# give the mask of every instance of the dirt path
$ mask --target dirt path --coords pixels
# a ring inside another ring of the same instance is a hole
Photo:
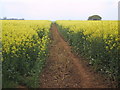
[[[87,66],[83,64],[82,60],[76,56],[71,52],[71,48],[68,44],[68,43],[63,40],[58,32],[58,30],[55,24],[53,24],[51,29],[52,37],[53,41],[51,46],[50,49],[50,54],[45,67],[40,78],[40,83],[41,81],[40,88],[103,88],[107,87],[103,81],[93,72],[91,72],[91,70]]]

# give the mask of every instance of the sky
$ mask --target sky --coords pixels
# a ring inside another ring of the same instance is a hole
[[[118,18],[118,1],[120,0],[0,0],[0,17],[17,18],[24,18],[26,20],[53,20],[51,21],[60,20],[87,20],[89,16],[94,15],[99,15],[101,16],[103,20],[117,20]]]

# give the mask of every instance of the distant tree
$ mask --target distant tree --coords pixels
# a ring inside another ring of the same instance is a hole
[[[3,17],[3,20],[7,20],[7,17]]]
[[[93,15],[89,17],[88,16],[88,20],[101,20],[103,18],[98,15]]]
[[[17,18],[11,18],[3,17],[3,19],[0,18],[0,20],[24,20],[24,18],[19,19]]]
[[[20,20],[24,20],[24,18],[20,18],[22,19],[18,19]]]

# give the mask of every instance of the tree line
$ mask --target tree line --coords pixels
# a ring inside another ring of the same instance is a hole
[[[12,18],[2,17],[4,18],[0,18],[0,20],[24,20],[24,18],[19,18],[21,19],[16,18]]]

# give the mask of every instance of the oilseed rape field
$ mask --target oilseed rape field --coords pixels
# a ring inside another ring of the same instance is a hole
[[[108,76],[109,77],[113,79],[111,80],[118,80],[119,77],[120,79],[120,74],[118,71],[119,66],[118,63],[119,59],[120,61],[120,57],[118,54],[118,50],[120,50],[120,47],[118,35],[118,21],[71,21],[57,20],[56,23],[59,29],[59,31],[65,39],[65,40],[69,42],[69,43],[73,48],[74,51],[79,55],[81,55],[89,59],[89,64],[93,66],[96,71],[101,72]]]
[[[0,20],[2,22],[2,26],[0,28],[0,55],[2,66],[0,62],[0,66],[2,67],[2,87],[5,88],[17,87],[17,88],[21,87],[30,88],[40,88],[40,87],[44,88],[49,87],[47,88],[54,87],[75,87],[79,88],[85,87],[89,88],[102,87],[102,88],[107,87],[114,83],[114,85],[110,87],[117,87],[120,77],[119,68],[119,64],[120,56],[118,52],[120,49],[118,26],[118,21],[110,21],[90,20],[86,21],[72,20],[58,20],[54,22],[46,20]],[[106,79],[103,82],[96,77],[93,76],[97,75],[100,77],[97,73],[106,77],[111,81],[106,82],[110,84],[107,86],[106,83],[103,83]],[[88,64],[82,63],[84,59]],[[87,69],[92,67],[91,71],[87,70]],[[82,61],[81,57],[84,58]],[[90,73],[95,72],[96,73]],[[1,71],[0,74],[1,76]]]
[[[47,57],[48,49],[48,45],[50,41],[49,34],[50,36],[50,32],[49,30],[51,25],[51,21],[47,21],[28,20],[22,21],[24,20],[3,20],[2,23],[2,62],[2,78],[3,88],[6,87],[16,87],[12,85],[22,84],[31,87],[38,87],[39,83],[39,77],[38,77],[41,71]]]

